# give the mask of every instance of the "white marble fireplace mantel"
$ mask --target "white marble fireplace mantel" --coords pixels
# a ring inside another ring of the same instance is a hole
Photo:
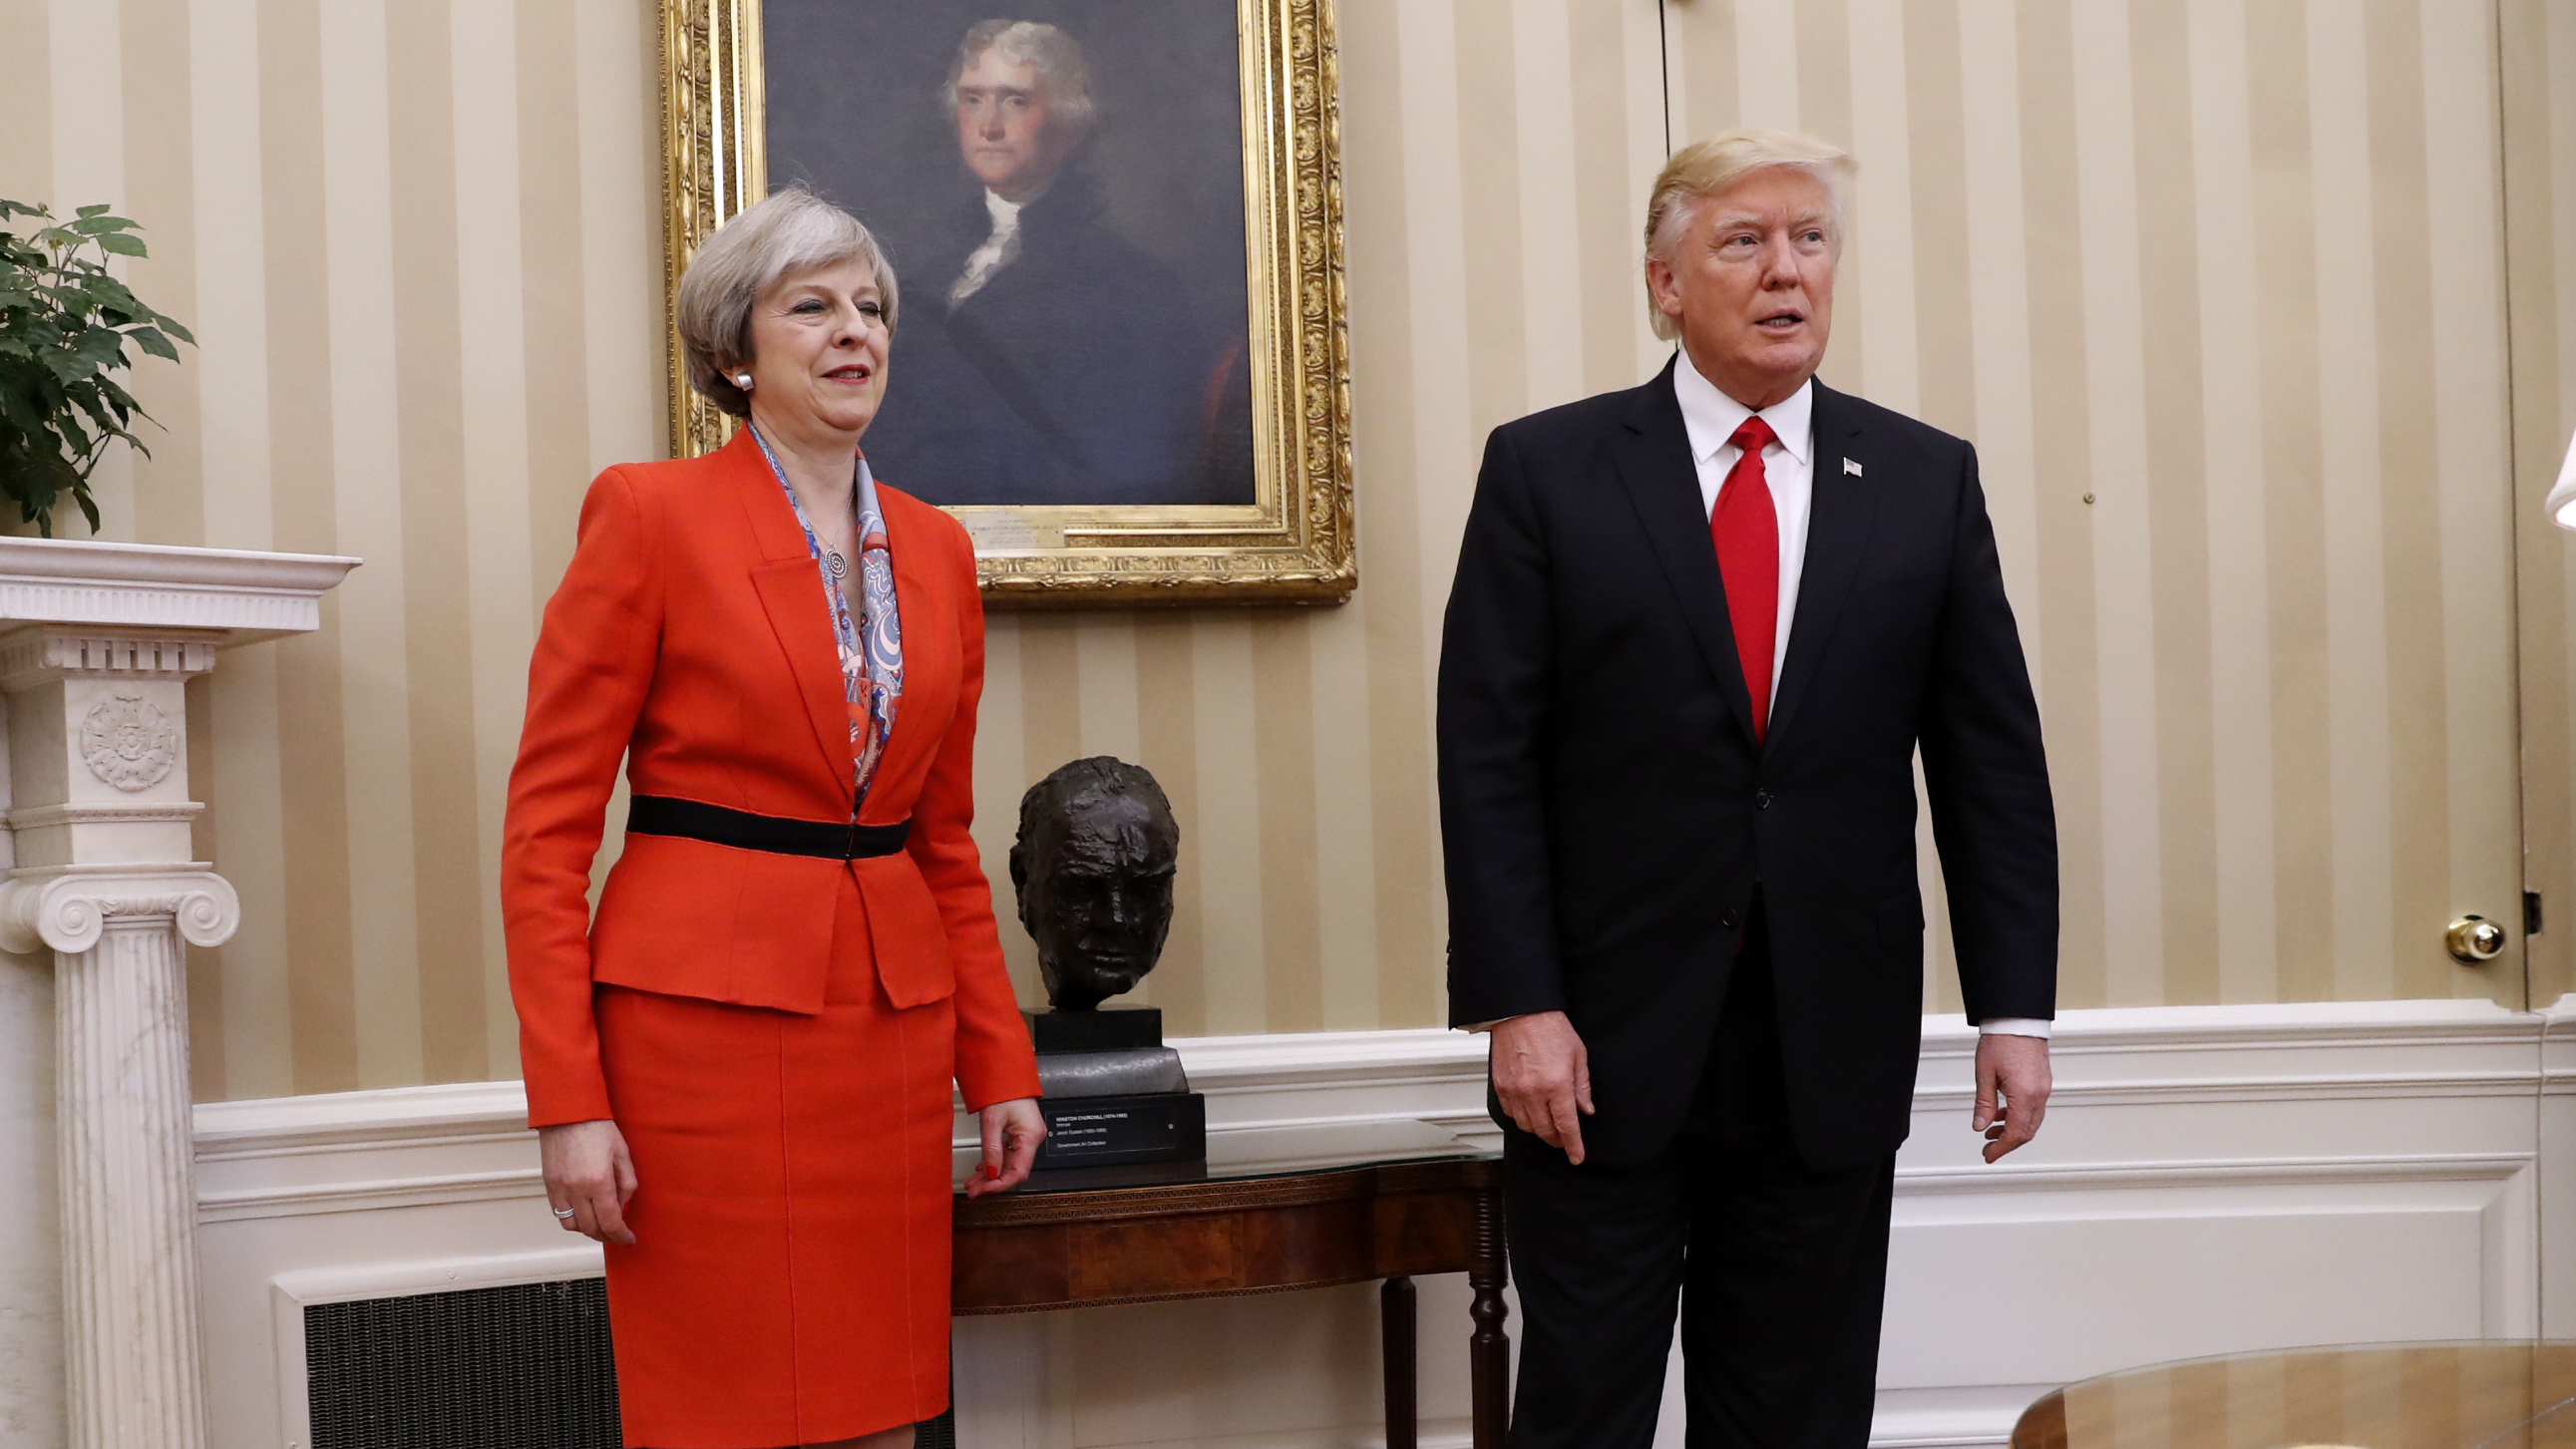
[[[186,740],[185,681],[216,668],[221,650],[318,629],[321,599],[358,559],[86,541],[0,538],[0,691],[7,703],[0,743],[0,1212],[0,1443],[32,1449],[199,1449],[204,1440],[183,943],[220,944],[238,925],[239,901],[213,864],[193,859]]]
[[[224,631],[226,646],[312,631],[320,625],[320,598],[359,563],[358,559],[107,542],[0,537],[0,627],[37,622]]]

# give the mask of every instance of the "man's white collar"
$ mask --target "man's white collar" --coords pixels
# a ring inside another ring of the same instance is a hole
[[[1007,199],[988,188],[984,194],[985,206],[992,221],[998,227],[1013,223],[1024,209],[1040,200],[1052,186],[1052,177],[1048,182],[1035,188],[1016,201]]]
[[[1674,389],[1682,412],[1695,460],[1704,460],[1730,444],[1736,430],[1756,412],[1733,399],[1709,382],[1697,369],[1685,349],[1679,352],[1674,370]],[[1815,383],[1810,379],[1787,399],[1759,412],[1775,433],[1782,448],[1802,463],[1806,463],[1812,443],[1812,409]]]

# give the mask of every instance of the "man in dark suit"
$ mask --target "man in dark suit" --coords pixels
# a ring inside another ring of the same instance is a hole
[[[1849,157],[1822,142],[1740,131],[1677,153],[1657,182],[1649,213],[1647,280],[1658,331],[1683,347],[1653,382],[1516,420],[1490,437],[1446,615],[1438,721],[1453,1024],[1490,1029],[1494,1113],[1504,1128],[1509,1245],[1527,1321],[1511,1442],[1522,1449],[1649,1445],[1679,1296],[1691,1446],[1859,1449],[1870,1431],[1895,1151],[1907,1135],[1920,1037],[1924,925],[1915,858],[1915,753],[1929,788],[1967,1011],[1981,1027],[1974,1123],[1990,1161],[2030,1140],[2045,1108],[2058,924],[2055,830],[2038,720],[1970,445],[1812,380],[1828,338]]]
[[[1253,501],[1247,474],[1239,496],[1209,496],[1211,478],[1200,462],[1215,356],[1171,267],[1114,228],[1099,180],[1079,159],[1096,121],[1086,66],[1077,42],[1053,25],[988,19],[967,31],[948,87],[963,162],[982,187],[928,243],[917,275],[938,290],[909,302],[890,382],[896,403],[869,437],[870,457],[880,472],[933,503],[1076,505]]]

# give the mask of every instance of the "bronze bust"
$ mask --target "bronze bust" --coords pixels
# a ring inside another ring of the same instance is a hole
[[[1165,795],[1146,769],[1104,756],[1072,761],[1028,789],[1021,803],[1019,829],[1009,860],[1020,920],[1035,942],[1050,1003],[1059,1012],[1091,1011],[1103,1001],[1131,989],[1155,966],[1171,923],[1179,831]]]

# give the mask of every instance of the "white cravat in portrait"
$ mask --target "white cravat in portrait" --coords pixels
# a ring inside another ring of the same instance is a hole
[[[988,190],[983,197],[993,228],[985,241],[970,253],[960,274],[948,293],[948,304],[953,310],[989,283],[996,274],[1018,258],[1021,248],[1020,216],[1025,207],[1035,201],[1040,193],[1033,193],[1016,203]]]

